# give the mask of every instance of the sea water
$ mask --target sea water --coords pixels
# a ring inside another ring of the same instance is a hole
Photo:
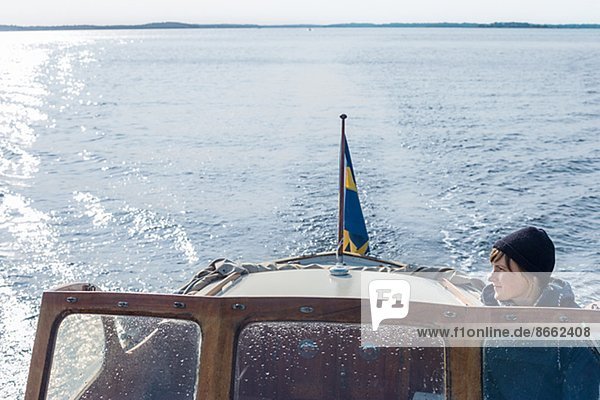
[[[339,114],[347,113],[347,134],[373,255],[413,264],[448,266],[482,276],[488,269],[487,254],[495,239],[527,224],[545,228],[557,246],[557,269],[576,272],[598,270],[600,235],[600,30],[468,29],[223,29],[219,30],[145,30],[0,33],[0,353],[0,398],[13,399],[23,396],[42,291],[64,282],[90,281],[104,289],[172,292],[214,257],[258,261],[333,249],[336,240]],[[572,282],[580,303],[600,298],[599,280],[579,279]]]

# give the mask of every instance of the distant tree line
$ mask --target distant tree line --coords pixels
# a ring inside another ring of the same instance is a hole
[[[208,29],[275,28],[530,28],[553,29],[600,29],[600,24],[535,24],[524,22],[496,22],[487,24],[473,23],[450,23],[446,22],[438,23],[390,23],[384,24],[362,23],[349,23],[322,25],[312,24],[274,25],[242,24],[191,24],[175,22],[161,22],[136,25],[72,25],[50,26],[30,26],[0,25],[0,31],[37,31],[60,30],[113,30],[136,29]]]

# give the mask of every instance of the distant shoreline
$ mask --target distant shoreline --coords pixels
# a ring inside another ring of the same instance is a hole
[[[600,29],[600,24],[535,24],[523,22],[497,22],[484,24],[478,23],[390,23],[383,24],[365,23],[317,24],[294,24],[272,25],[246,24],[191,24],[175,22],[160,22],[135,25],[72,25],[50,26],[32,26],[0,25],[0,31],[44,31],[73,30],[118,30],[141,29],[260,29],[283,28],[304,28],[308,29],[317,28],[497,28],[504,29],[508,28],[543,29]]]

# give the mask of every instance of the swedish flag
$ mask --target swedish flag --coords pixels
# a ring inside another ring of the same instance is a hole
[[[350,153],[346,139],[343,135],[345,155],[345,187],[344,198],[343,251],[353,253],[364,255],[368,253],[369,249],[369,240],[363,215],[360,204]]]

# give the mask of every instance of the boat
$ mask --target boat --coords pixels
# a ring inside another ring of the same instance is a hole
[[[240,263],[218,258],[197,273],[174,294],[104,292],[93,283],[74,283],[49,290],[43,294],[25,397],[26,400],[41,399],[105,400],[110,399],[178,400],[182,399],[239,400],[278,399],[303,400],[332,399],[411,399],[415,400],[482,399],[482,338],[431,337],[419,340],[416,330],[497,322],[513,323],[523,321],[581,324],[599,320],[595,310],[536,309],[528,307],[484,307],[478,298],[484,282],[448,267],[424,267],[380,259],[358,252],[369,247],[341,227],[335,251],[258,263]],[[376,312],[370,282],[407,282],[411,294],[401,305],[407,313],[386,323],[374,320]],[[387,341],[402,340],[401,345],[391,345]],[[340,177],[348,185],[348,174]]]

